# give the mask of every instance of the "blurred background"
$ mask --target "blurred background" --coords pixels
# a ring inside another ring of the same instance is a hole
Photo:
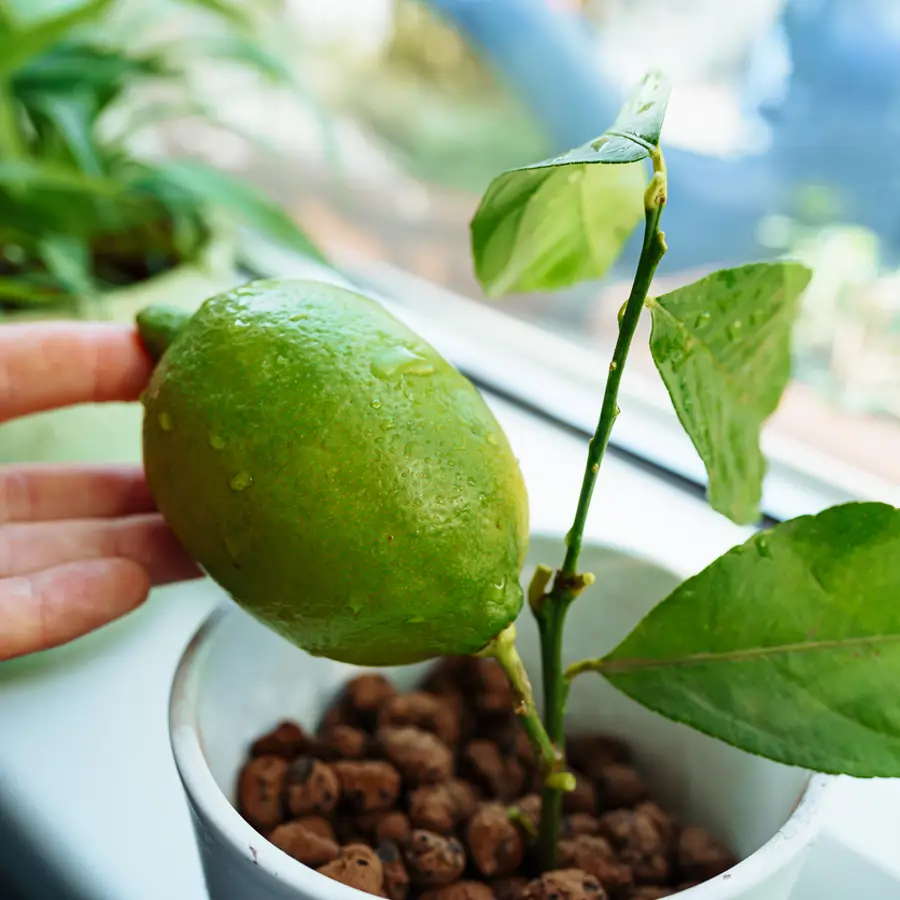
[[[470,263],[468,224],[484,188],[499,170],[552,155],[597,136],[610,124],[627,88],[650,66],[663,68],[675,85],[663,136],[670,176],[670,203],[664,222],[670,249],[659,272],[657,291],[726,265],[785,254],[801,257],[816,269],[795,335],[795,379],[770,429],[873,474],[900,483],[900,160],[893,150],[900,132],[900,4],[895,0],[396,0],[99,0],[0,0],[0,201],[6,212],[0,231],[0,312],[7,316],[56,314],[104,315],[105,296],[205,254],[220,218],[257,228],[303,252],[315,244],[338,265],[387,264],[597,349],[609,345],[636,255],[631,245],[608,278],[570,291],[486,300]],[[632,365],[652,369],[649,353],[635,352]]]

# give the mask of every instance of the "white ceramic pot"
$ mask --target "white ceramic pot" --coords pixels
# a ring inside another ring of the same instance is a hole
[[[211,900],[285,900],[298,897],[320,900],[364,900],[368,895],[336,883],[299,863],[269,843],[239,816],[232,804],[237,775],[251,741],[287,716],[310,728],[357,667],[307,656],[226,601],[198,632],[185,651],[174,678],[170,710],[171,739],[176,764],[188,798]],[[639,765],[651,777],[658,799],[687,822],[705,827],[739,854],[742,861],[729,872],[677,895],[684,900],[787,900],[808,849],[820,829],[824,791],[831,780],[750,756],[647,711],[616,691],[598,677],[587,675],[574,682],[569,708],[570,732],[600,730],[624,737],[634,747]],[[582,569],[596,573],[599,582],[573,606],[567,624],[565,651],[567,662],[607,652],[681,579],[652,563],[621,551],[589,545],[582,554]],[[536,629],[527,609],[519,621],[520,651],[535,681],[540,670]],[[561,539],[534,538],[523,579],[528,580],[537,562],[554,563],[561,551]],[[400,686],[412,687],[427,667],[416,666],[386,671]]]
[[[0,424],[0,464],[23,462],[73,462],[140,463],[142,456],[141,433],[142,410],[139,404],[116,403],[112,404],[88,404],[48,411]],[[102,296],[98,304],[98,319],[133,324],[137,312],[152,303],[161,303],[193,311],[210,296],[234,286],[240,280],[234,264],[235,240],[231,230],[219,230],[199,259],[136,285],[110,292]],[[46,318],[40,311],[12,315],[3,321],[11,322]]]

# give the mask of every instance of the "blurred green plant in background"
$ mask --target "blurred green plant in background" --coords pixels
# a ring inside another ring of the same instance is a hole
[[[235,220],[318,260],[323,256],[280,206],[237,178],[193,159],[151,159],[137,150],[133,138],[142,127],[186,114],[214,115],[191,98],[187,68],[199,58],[223,58],[299,90],[290,67],[266,39],[260,26],[266,3],[255,4],[252,11],[228,0],[181,0],[177,5],[215,21],[214,36],[193,39],[182,31],[147,48],[138,21],[115,18],[125,4],[107,0],[64,5],[0,0],[0,312],[39,308],[80,310],[105,292],[145,280],[201,256],[218,221]],[[146,85],[160,86],[158,102],[133,104],[127,115],[122,113],[128,99]],[[159,6],[143,10],[159,19]]]

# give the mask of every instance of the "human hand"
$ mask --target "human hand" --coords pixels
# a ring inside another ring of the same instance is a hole
[[[69,641],[127,613],[142,603],[151,586],[199,577],[200,573],[157,512],[140,467],[26,464],[0,467],[0,660],[46,649]],[[81,403],[136,400],[149,379],[152,363],[133,328],[109,324],[31,323],[0,325],[0,422],[32,413]]]

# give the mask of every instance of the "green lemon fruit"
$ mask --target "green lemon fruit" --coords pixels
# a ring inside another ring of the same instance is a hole
[[[517,617],[523,601],[519,578],[528,542],[527,498],[519,467],[503,432],[475,387],[427,344],[370,298],[328,284],[305,280],[257,281],[206,301],[192,317],[151,307],[137,317],[147,347],[159,360],[144,396],[143,447],[148,483],[163,515],[188,552],[247,611],[294,643],[315,654],[362,665],[405,664],[442,655],[476,652]]]

